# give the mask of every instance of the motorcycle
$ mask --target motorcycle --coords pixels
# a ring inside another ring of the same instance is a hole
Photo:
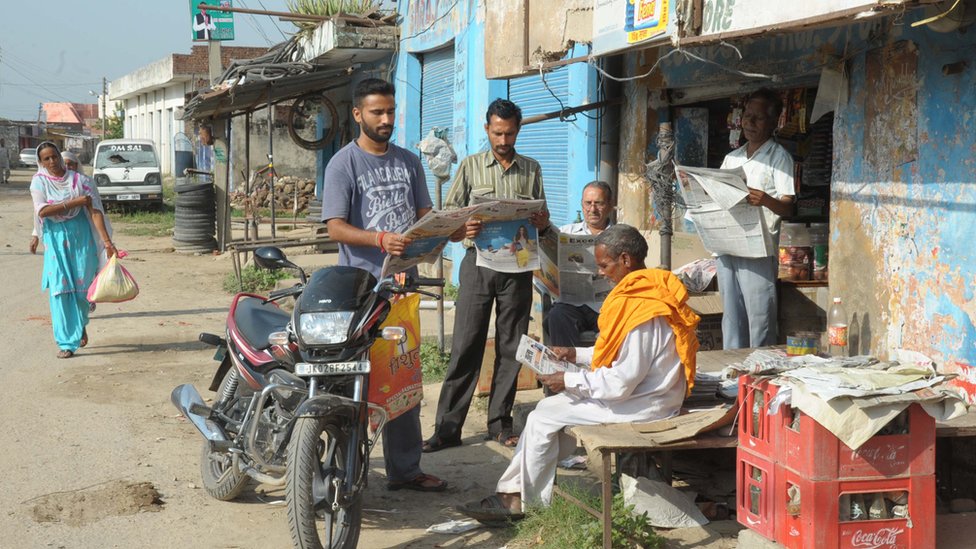
[[[369,456],[388,417],[383,407],[367,402],[370,369],[369,349],[377,338],[403,343],[407,336],[403,326],[381,327],[396,295],[414,292],[440,299],[439,295],[419,290],[417,286],[442,286],[444,281],[399,275],[378,280],[369,272],[353,267],[333,266],[315,271],[310,278],[276,247],[261,247],[254,252],[255,265],[268,269],[288,269],[299,273],[300,284],[262,296],[243,292],[234,296],[226,322],[226,337],[202,332],[199,339],[218,348],[214,358],[219,364],[209,388],[217,394],[209,407],[191,383],[174,388],[170,400],[205,438],[201,453],[201,473],[204,489],[217,500],[232,500],[241,493],[250,478],[272,486],[284,486],[289,527],[295,547],[306,549],[350,549],[356,547],[360,534],[363,491],[366,487]],[[293,296],[296,304],[291,314],[280,309],[276,301]]]

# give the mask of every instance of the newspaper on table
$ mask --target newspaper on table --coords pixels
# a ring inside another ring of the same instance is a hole
[[[552,230],[540,238],[540,269],[534,274],[554,299],[573,305],[587,305],[596,310],[612,289],[613,283],[599,275],[594,252],[597,235],[571,235]]]
[[[475,199],[475,204],[484,207],[476,213],[483,222],[481,231],[474,240],[477,253],[476,265],[500,272],[512,273],[531,272],[539,269],[538,230],[527,220],[531,214],[545,210],[545,200],[491,199]]]
[[[490,206],[493,202],[485,202],[479,204],[457,209],[439,211],[433,209],[410,227],[404,234],[413,240],[400,256],[387,255],[382,270],[382,276],[402,272],[424,262],[434,262],[441,253],[448,242],[450,235],[460,228],[473,215]]]
[[[550,348],[528,336],[523,334],[519,343],[516,355],[518,361],[532,369],[538,374],[547,375],[559,372],[574,372],[580,370],[578,366],[572,363],[558,359]]]
[[[710,252],[720,255],[726,254],[751,258],[767,257],[773,254],[771,236],[760,207],[751,206],[745,199],[749,192],[744,171],[741,167],[731,170],[725,170],[682,166],[675,163],[681,197],[688,210],[687,216],[693,221],[705,247]]]

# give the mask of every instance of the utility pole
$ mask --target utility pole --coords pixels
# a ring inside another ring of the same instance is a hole
[[[102,99],[102,121],[101,119],[102,137],[103,141],[106,137],[106,124],[107,110],[106,106],[107,96],[107,78],[103,76]]]

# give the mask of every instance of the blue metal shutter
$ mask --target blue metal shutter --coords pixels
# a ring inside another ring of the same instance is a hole
[[[447,47],[424,54],[422,59],[421,140],[426,137],[431,128],[448,129],[446,140],[451,141],[453,134],[454,108],[454,46]],[[432,202],[436,207],[436,179],[429,170],[426,160],[421,157]],[[448,190],[450,184],[450,179],[442,187],[442,201]]]
[[[552,118],[546,121],[527,125],[522,128],[517,138],[516,149],[520,154],[533,158],[541,164],[544,187],[552,222],[558,226],[575,220],[577,208],[568,206],[568,163],[569,123]],[[560,110],[560,104],[543,84],[540,76],[536,75],[509,80],[509,99],[521,107],[523,118]],[[569,71],[566,66],[546,74],[545,82],[566,108],[570,106],[568,102]]]

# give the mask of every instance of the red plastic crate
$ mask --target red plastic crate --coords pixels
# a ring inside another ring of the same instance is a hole
[[[737,450],[736,489],[736,518],[739,523],[770,539],[774,536],[773,491],[774,487],[774,464],[770,461],[741,448]]]
[[[906,409],[908,434],[876,435],[856,450],[852,450],[829,431],[810,417],[786,406],[781,407],[779,414],[773,417],[773,438],[778,446],[773,461],[784,465],[807,479],[816,480],[838,480],[843,479],[930,475],[935,472],[935,420],[918,405],[914,404]],[[791,427],[794,414],[799,414],[798,431]]]
[[[767,416],[767,409],[769,401],[778,393],[778,386],[771,384],[768,378],[758,378],[747,375],[739,376],[738,401],[738,446],[773,462],[778,445],[775,436],[779,429],[774,424],[780,416]]]
[[[935,475],[913,476],[889,479],[826,481],[810,480],[780,465],[774,465],[774,506],[775,540],[790,549],[930,549],[935,547]],[[907,518],[895,518],[840,521],[840,503],[842,495],[884,493],[907,492]],[[792,485],[799,489],[799,506],[790,504],[789,490]]]

